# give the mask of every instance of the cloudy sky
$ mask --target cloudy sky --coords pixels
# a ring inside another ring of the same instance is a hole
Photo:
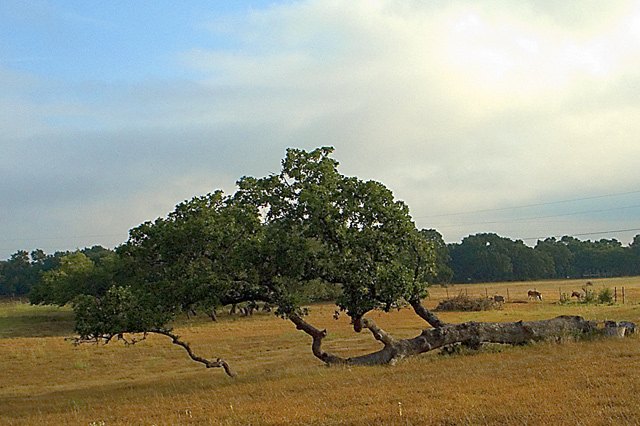
[[[409,206],[419,228],[435,228],[451,243],[473,233],[492,232],[533,245],[539,237],[573,235],[583,239],[617,238],[626,245],[640,230],[640,1],[591,0],[449,1],[400,0],[200,1],[180,3],[158,1],[2,0],[0,8],[0,260],[21,249],[67,250],[99,244],[112,248],[126,240],[129,228],[167,214],[180,201],[218,189],[233,193],[235,181],[243,175],[263,176],[278,171],[287,146],[308,149],[331,144],[343,174],[381,181]]]

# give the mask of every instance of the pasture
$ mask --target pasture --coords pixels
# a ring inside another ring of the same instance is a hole
[[[179,321],[175,329],[199,355],[209,358],[224,357],[240,375],[229,379],[221,369],[208,370],[188,359],[186,352],[162,336],[151,336],[134,346],[115,341],[106,345],[83,344],[76,347],[64,338],[72,335],[72,313],[68,308],[34,307],[18,301],[6,301],[0,304],[0,425],[354,425],[640,425],[640,340],[637,336],[562,343],[541,343],[518,347],[489,346],[477,352],[460,355],[423,354],[386,367],[326,367],[311,354],[310,338],[288,322],[266,313],[247,317],[221,315],[216,324],[203,315]],[[499,294],[510,298],[501,310],[478,312],[441,312],[438,316],[446,322],[535,320],[573,313],[591,320],[628,320],[640,323],[640,277],[619,279],[593,279],[593,290],[618,287],[619,299],[616,305],[557,304],[560,294],[579,290],[586,280],[458,285],[446,288],[434,287],[424,305],[433,309],[443,298],[465,292],[472,297]],[[334,305],[311,305],[310,324],[330,331],[323,348],[343,356],[358,355],[380,348],[369,333],[354,334],[345,315],[334,321]],[[427,325],[408,308],[388,314],[377,312],[369,314],[382,328],[398,337],[414,337]],[[543,301],[527,300],[528,289],[540,291]],[[621,299],[622,286],[625,290],[625,304]]]

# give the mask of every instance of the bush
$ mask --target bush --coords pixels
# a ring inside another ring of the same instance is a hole
[[[435,310],[438,311],[481,311],[497,309],[501,309],[502,305],[489,298],[471,298],[468,296],[461,294],[452,298],[446,299],[439,303]]]
[[[603,288],[599,293],[598,296],[598,300],[600,303],[607,304],[612,304],[614,303],[614,299],[613,294],[610,288],[604,287]]]
[[[571,300],[569,295],[570,294],[562,292],[564,293],[561,293],[559,303],[562,304],[566,304],[571,302]]]
[[[582,301],[582,303],[595,303],[598,299],[598,297],[596,293],[592,290],[587,288],[583,288],[585,295]]]

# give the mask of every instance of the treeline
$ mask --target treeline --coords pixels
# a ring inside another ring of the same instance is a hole
[[[640,275],[640,235],[636,236],[630,246],[624,246],[617,239],[602,239],[598,241],[583,241],[567,235],[559,239],[553,237],[538,241],[535,247],[526,246],[523,241],[506,238],[493,233],[482,233],[465,237],[460,243],[446,244],[436,230],[422,229],[422,235],[435,245],[436,268],[429,277],[429,281],[435,284],[513,281],[528,281],[544,279],[561,279],[629,276]],[[48,255],[39,249],[31,252],[18,251],[5,261],[0,261],[0,296],[20,296],[29,294],[32,289],[40,289],[44,284],[43,273],[47,271],[62,271],[66,268],[79,268],[82,259],[87,258],[99,269],[109,265],[110,259],[116,256],[115,251],[99,246],[78,250],[84,257],[73,257],[70,251],[61,251]],[[318,285],[314,290],[323,299],[335,297],[335,289]],[[91,278],[98,286],[100,280],[97,275]],[[64,258],[66,263],[63,269],[59,268]],[[32,299],[38,300],[37,294],[32,294]]]
[[[21,296],[29,294],[31,290],[39,285],[43,282],[43,272],[57,270],[65,256],[72,254],[72,252],[66,251],[59,251],[52,254],[46,254],[41,248],[30,252],[21,250],[13,254],[8,260],[0,261],[0,296]],[[86,248],[78,251],[97,264],[102,264],[101,260],[109,255],[114,255],[114,252],[101,246],[96,245],[90,248]]]
[[[631,276],[640,274],[640,235],[636,235],[630,246],[623,246],[621,242],[615,239],[602,239],[598,241],[582,241],[570,236],[565,236],[559,239],[553,237],[538,241],[534,248],[525,245],[521,240],[513,240],[490,233],[485,233],[468,236],[458,243],[448,245],[450,259],[448,263],[453,275],[453,283],[479,282],[524,281],[547,279],[560,279]]]

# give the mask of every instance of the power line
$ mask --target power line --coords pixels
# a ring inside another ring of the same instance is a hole
[[[579,236],[600,235],[617,233],[637,231],[640,231],[640,228],[632,228],[628,229],[616,230],[582,233],[576,233],[569,236],[575,237]],[[522,240],[536,240],[544,238],[550,238],[550,236],[543,236],[539,237],[534,237],[522,238]],[[562,237],[558,235],[553,237]]]
[[[509,219],[490,221],[479,222],[469,223],[450,225],[443,225],[438,228],[446,228],[466,226],[488,224],[507,223],[512,222],[532,220],[576,215],[590,213],[592,213],[621,210],[640,207],[640,205],[635,205],[631,206],[625,206],[621,207],[604,209],[592,210],[578,212],[559,214],[553,215],[537,216],[522,218]]]
[[[439,217],[457,216],[469,214],[492,212],[519,209],[525,208],[559,204],[581,201],[605,198],[624,195],[635,194],[640,193],[640,190],[634,190],[625,192],[602,195],[556,201],[523,205],[490,209],[486,209],[462,212],[433,215],[414,217],[414,219],[434,218]]]

